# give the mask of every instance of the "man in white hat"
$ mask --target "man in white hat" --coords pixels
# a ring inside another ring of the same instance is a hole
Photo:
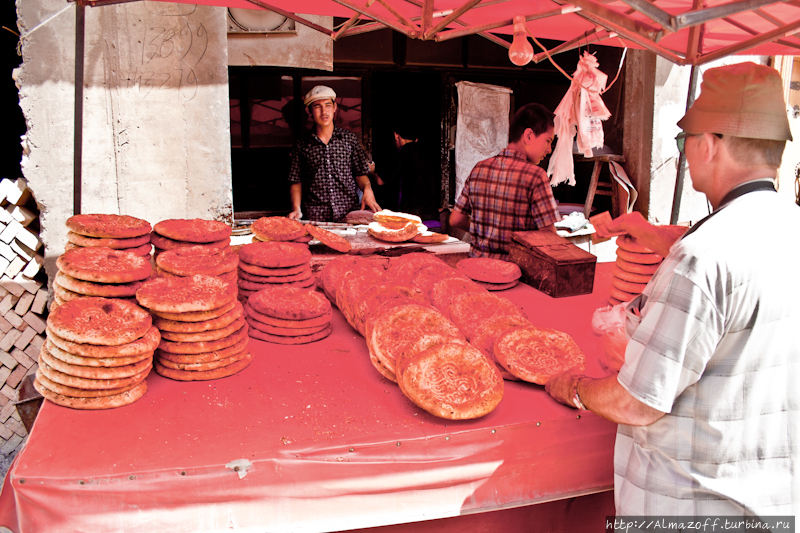
[[[797,336],[800,329],[800,208],[775,193],[775,181],[786,141],[791,138],[780,75],[774,69],[751,62],[710,69],[705,72],[700,95],[678,124],[684,130],[677,138],[679,151],[685,152],[694,188],[706,195],[714,211],[684,234],[648,224],[638,213],[621,216],[609,225],[609,232],[626,232],[640,243],[666,257],[642,294],[626,305],[628,342],[624,364],[618,374],[597,380],[571,372],[552,377],[545,388],[557,401],[596,413],[619,424],[615,448],[615,499],[617,516],[794,516],[800,511],[800,343]]]
[[[369,169],[366,154],[354,134],[335,125],[334,119],[337,108],[335,92],[329,87],[320,85],[313,88],[306,94],[304,101],[307,111],[314,121],[315,126],[296,140],[291,153],[291,164],[289,176],[292,210],[288,217],[297,220],[304,216],[309,220],[335,222],[342,220],[348,212],[361,208],[379,211],[380,207],[375,200],[368,176]],[[358,188],[364,193],[359,203]]]

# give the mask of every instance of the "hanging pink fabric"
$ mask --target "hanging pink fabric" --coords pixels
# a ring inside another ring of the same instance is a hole
[[[555,134],[558,139],[548,166],[548,174],[551,178],[551,187],[566,181],[569,185],[575,185],[573,154],[573,139],[577,132],[577,148],[585,157],[592,157],[592,148],[602,148],[604,144],[604,136],[602,122],[611,116],[601,97],[601,93],[606,89],[607,75],[598,70],[599,63],[593,55],[584,52],[573,75],[570,87],[555,111]]]

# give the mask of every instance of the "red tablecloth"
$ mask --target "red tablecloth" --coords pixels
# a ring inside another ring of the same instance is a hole
[[[0,503],[0,523],[19,533],[38,531],[154,532],[241,531],[331,531],[434,519],[546,501],[607,490],[613,485],[612,454],[616,426],[590,413],[582,413],[554,402],[539,385],[506,382],[504,399],[492,414],[477,420],[453,422],[430,416],[406,399],[394,384],[382,378],[369,362],[365,341],[334,311],[333,334],[320,342],[298,346],[282,346],[251,340],[254,362],[236,376],[209,382],[177,382],[151,373],[146,396],[132,405],[108,411],[75,411],[45,401],[26,445],[8,475]],[[555,300],[523,284],[501,293],[521,306],[534,324],[569,332],[587,355],[587,374],[604,375],[596,360],[601,351],[600,338],[590,331],[592,311],[607,304],[611,264],[598,264],[594,294]]]

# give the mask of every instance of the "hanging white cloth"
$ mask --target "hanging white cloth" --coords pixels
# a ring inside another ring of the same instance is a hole
[[[458,198],[471,171],[478,162],[497,155],[508,143],[510,99],[511,89],[499,86],[462,81],[456,83],[459,101],[457,118],[456,153],[456,185],[455,198]]]
[[[599,63],[593,55],[585,51],[578,64],[569,89],[555,111],[555,134],[558,139],[548,166],[548,174],[551,178],[551,187],[566,181],[569,185],[575,185],[573,153],[573,138],[577,135],[577,149],[587,157],[592,157],[592,148],[602,148],[604,143],[602,122],[611,116],[600,95],[605,88],[608,76],[598,69]]]

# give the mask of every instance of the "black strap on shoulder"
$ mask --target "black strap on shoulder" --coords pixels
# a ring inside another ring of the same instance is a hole
[[[773,181],[764,180],[758,180],[749,182],[735,188],[727,193],[723,198],[720,204],[720,207],[694,225],[694,226],[683,235],[684,238],[694,232],[704,223],[734,200],[749,193],[759,191],[769,191],[776,192]]]

